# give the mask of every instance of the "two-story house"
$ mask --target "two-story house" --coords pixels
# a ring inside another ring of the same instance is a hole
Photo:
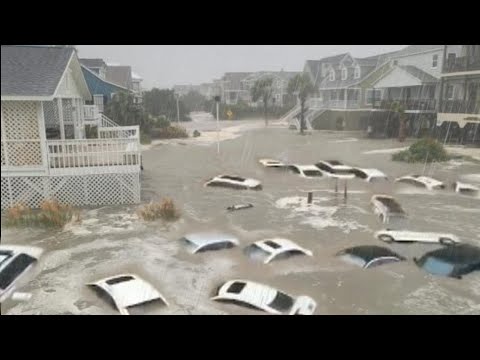
[[[437,120],[437,126],[440,126],[439,135],[443,140],[448,141],[468,142],[480,144],[480,45],[445,45],[441,56],[443,63],[440,85],[440,93]]]

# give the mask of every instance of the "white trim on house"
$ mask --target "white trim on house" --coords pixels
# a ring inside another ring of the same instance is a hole
[[[76,57],[75,51],[73,51],[69,60],[60,79],[52,96],[54,98],[60,97],[58,94],[61,85],[63,81],[68,75],[71,70],[70,67],[72,63],[74,58],[76,59],[77,71],[81,72],[80,63]],[[85,79],[82,72],[80,76],[75,76],[72,70],[72,80],[78,82],[80,85],[78,89],[84,100],[92,100],[92,95],[89,90]]]
[[[1,97],[1,101],[52,101],[54,98],[54,96],[27,96],[7,95],[2,95]]]
[[[480,70],[475,70],[473,71],[467,71],[448,73],[443,73],[442,72],[441,77],[449,77],[458,76],[475,75],[480,75]]]

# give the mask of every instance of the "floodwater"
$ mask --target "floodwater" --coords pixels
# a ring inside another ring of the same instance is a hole
[[[391,149],[409,146],[394,140],[368,140],[358,133],[336,132],[316,132],[303,136],[275,123],[265,129],[263,121],[221,122],[220,154],[211,131],[215,129],[215,121],[197,113],[195,121],[187,125],[189,130],[199,129],[203,133],[200,138],[159,142],[143,153],[142,201],[171,197],[182,211],[182,219],[172,224],[144,223],[135,216],[136,206],[107,207],[82,210],[82,223],[70,225],[63,231],[2,229],[2,242],[40,246],[48,251],[40,263],[37,276],[21,290],[34,294],[28,303],[5,302],[2,311],[9,314],[119,314],[116,310],[99,298],[84,284],[115,274],[133,272],[150,281],[169,301],[170,307],[149,306],[142,312],[148,314],[264,314],[258,311],[211,301],[212,291],[225,281],[233,279],[246,279],[271,285],[292,295],[309,295],[317,301],[316,314],[480,314],[480,273],[473,273],[459,280],[433,276],[416,267],[411,259],[439,246],[422,244],[384,244],[373,238],[373,233],[385,227],[373,214],[369,202],[374,193],[394,194],[409,215],[404,226],[411,230],[442,231],[457,234],[462,241],[480,246],[480,199],[457,194],[449,190],[431,192],[385,184],[368,184],[358,180],[348,181],[346,200],[343,195],[344,183],[340,182],[336,194],[334,181],[326,179],[306,179],[279,170],[263,168],[257,161],[261,158],[275,158],[289,163],[310,164],[322,159],[336,159],[352,165],[383,170],[391,179],[411,173],[424,173],[449,183],[458,179],[479,183],[479,163],[454,161],[441,165],[408,164],[391,162]],[[288,238],[313,251],[314,257],[294,257],[265,265],[248,259],[241,250],[251,242],[272,237]],[[385,245],[406,257],[407,261],[364,270],[345,263],[333,255],[350,245]],[[178,240],[184,234],[199,231],[218,231],[236,235],[242,244],[239,248],[192,255],[183,250]],[[263,181],[263,191],[244,191],[203,187],[205,180],[220,174],[235,174]],[[243,203],[253,203],[253,208],[229,213],[226,207]],[[313,205],[306,205],[307,192],[315,189]],[[199,141],[204,136],[210,136],[211,141]]]

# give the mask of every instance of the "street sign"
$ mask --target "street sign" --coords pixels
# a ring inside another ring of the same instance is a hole
[[[226,114],[227,114],[228,118],[231,119],[233,115],[233,112],[230,110],[228,110]]]

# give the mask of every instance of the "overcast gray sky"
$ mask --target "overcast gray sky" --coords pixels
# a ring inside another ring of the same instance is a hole
[[[301,71],[307,58],[313,60],[328,56],[349,52],[356,57],[365,57],[380,53],[394,51],[402,48],[406,45],[77,45],[80,58],[103,58],[106,62],[132,66],[134,71],[144,78],[143,85],[147,89],[152,87],[169,88],[177,84],[199,84],[205,82],[210,82],[215,78],[220,78],[225,72],[276,71],[283,69],[287,71]]]

